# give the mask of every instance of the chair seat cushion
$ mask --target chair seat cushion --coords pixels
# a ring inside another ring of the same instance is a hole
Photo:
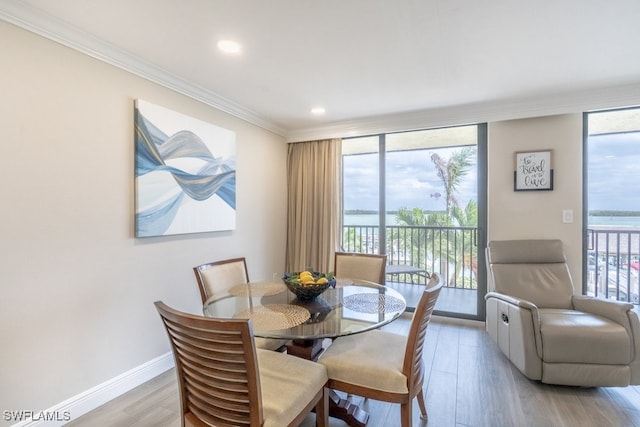
[[[254,337],[256,348],[259,348],[269,350],[277,350],[286,344],[289,340],[281,339],[274,339],[270,338]]]
[[[258,367],[260,376],[264,423],[264,427],[280,427],[288,425],[306,406],[326,384],[328,379],[326,368],[322,365],[310,361],[286,354],[262,349],[256,349],[258,360]]]
[[[319,362],[326,366],[328,375],[330,379],[379,390],[397,393],[408,393],[407,378],[402,372],[407,340],[407,336],[376,330],[337,338],[319,358]],[[386,351],[379,351],[382,347]]]
[[[617,323],[603,317],[579,311],[560,309],[540,309],[540,327],[543,356],[544,363],[581,363],[610,365],[615,364],[629,364],[632,358],[632,344],[629,336],[625,328]]]

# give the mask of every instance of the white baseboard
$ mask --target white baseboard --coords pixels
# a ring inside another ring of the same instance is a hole
[[[70,421],[74,420],[96,408],[142,384],[174,367],[174,361],[172,353],[168,352],[135,368],[66,400],[43,411],[34,412],[28,419],[14,425],[11,427],[61,426]]]

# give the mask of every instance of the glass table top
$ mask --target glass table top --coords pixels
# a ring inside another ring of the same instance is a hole
[[[336,287],[328,289],[318,297],[310,301],[300,300],[282,283],[266,282],[252,282],[231,287],[228,291],[213,296],[204,303],[203,312],[206,317],[227,318],[247,318],[251,319],[254,336],[266,338],[280,338],[302,340],[324,338],[330,338],[362,332],[378,328],[398,318],[407,309],[404,297],[397,291],[371,282],[338,278]]]

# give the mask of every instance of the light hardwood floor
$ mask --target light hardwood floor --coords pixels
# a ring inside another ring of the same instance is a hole
[[[426,403],[429,416],[428,424],[420,420],[418,406],[414,400],[414,426],[473,426],[500,427],[504,426],[595,427],[640,427],[640,386],[621,388],[585,388],[550,386],[530,381],[520,374],[499,351],[483,329],[483,324],[436,318],[428,327],[425,361],[427,365],[426,383]],[[135,426],[180,427],[178,395],[174,371],[171,370],[70,423],[72,427],[95,426]],[[400,406],[368,400],[362,405],[370,412],[369,427],[386,427],[399,425]],[[407,331],[410,320],[404,317],[388,325],[384,329],[400,333]],[[310,415],[302,426],[309,427],[314,425],[314,415]],[[331,427],[342,427],[347,424],[331,418]],[[355,401],[362,403],[359,397]]]

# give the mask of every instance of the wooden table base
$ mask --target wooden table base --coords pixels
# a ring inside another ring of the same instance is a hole
[[[313,339],[311,340],[292,340],[292,343],[286,345],[287,349],[287,353],[308,360],[317,361],[318,358],[323,349],[322,346],[322,340],[318,339]]]
[[[329,395],[329,416],[340,419],[352,427],[365,427],[369,417],[369,413],[365,411],[355,404],[346,399],[342,399],[334,390],[330,390]],[[287,345],[287,353],[304,359],[316,361],[323,350],[321,338],[311,340],[292,340],[292,343]]]
[[[369,413],[365,411],[355,404],[346,399],[342,399],[334,390],[330,390],[329,395],[329,413],[331,417],[337,418],[342,420],[350,426],[355,427],[365,427],[369,417]]]

